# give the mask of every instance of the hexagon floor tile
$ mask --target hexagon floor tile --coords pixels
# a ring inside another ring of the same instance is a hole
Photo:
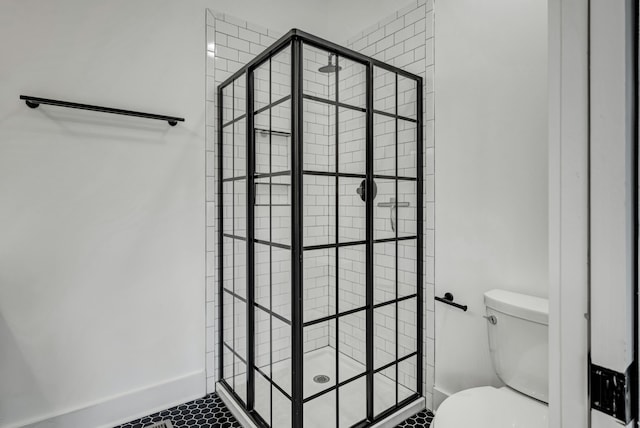
[[[397,428],[423,427],[429,427],[434,417],[433,413],[428,410],[423,410],[410,418],[406,420],[397,426]]]
[[[164,420],[170,420],[175,428],[243,428],[240,424],[233,416],[219,397],[214,393],[202,398],[129,422],[113,428],[143,428]],[[430,423],[433,418],[433,414],[429,411],[425,410],[417,414],[401,423],[397,428],[429,427]]]
[[[167,419],[171,421],[174,428],[243,428],[240,424],[233,416],[219,397],[214,393],[203,398],[179,405],[175,407],[120,425],[114,428],[143,428],[147,426]]]

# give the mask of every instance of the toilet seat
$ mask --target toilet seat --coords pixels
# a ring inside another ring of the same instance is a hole
[[[497,388],[486,386],[464,390],[452,395],[441,404],[432,423],[432,428],[464,428],[468,427],[479,428],[539,428],[548,426],[548,405],[526,396],[507,387]]]

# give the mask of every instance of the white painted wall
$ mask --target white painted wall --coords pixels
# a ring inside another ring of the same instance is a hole
[[[0,427],[47,417],[142,388],[197,374],[200,381],[186,391],[191,397],[204,391],[204,236],[204,151],[203,70],[204,11],[172,3],[82,2],[7,1],[0,4],[0,55],[3,65],[0,75],[0,216],[0,408]],[[23,93],[46,97],[183,116],[187,121],[171,129],[166,123],[44,106],[32,111],[17,99]],[[183,397],[168,395],[161,399],[174,401]]]
[[[40,0],[8,0],[0,3],[0,179],[0,427],[17,426],[62,414],[46,426],[84,427],[105,425],[204,394],[205,388],[205,8],[209,7],[242,16],[284,30],[296,26],[316,32],[325,25],[326,5],[318,1],[278,0],[258,9],[253,1],[111,1],[61,0],[54,3]],[[187,121],[173,128],[161,122],[44,106],[31,111],[17,98],[24,94],[183,116]]]
[[[500,288],[546,297],[548,293],[547,200],[547,3],[535,0],[478,2],[471,0],[449,0],[436,3],[435,45],[436,143],[436,271],[436,295],[452,292],[459,303],[470,305],[467,313],[436,303],[436,387],[447,394],[478,385],[499,384],[490,362],[484,314],[483,293],[489,289]]]

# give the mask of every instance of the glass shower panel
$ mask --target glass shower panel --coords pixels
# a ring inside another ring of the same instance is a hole
[[[338,177],[338,222],[339,226],[338,231],[338,243],[344,243],[364,241],[366,238],[366,203],[363,201],[358,192],[364,179],[351,177]]]
[[[227,181],[223,183],[223,193],[222,197],[223,209],[223,232],[228,236],[233,236],[234,222],[234,205],[233,201],[234,197],[234,186],[233,181]],[[232,267],[232,264],[228,265]]]
[[[303,416],[304,426],[330,428],[336,428],[336,407],[337,399],[335,390],[328,392],[303,404]]]
[[[304,109],[303,115],[304,119],[304,145],[303,149],[304,163],[303,167],[305,171],[319,171],[328,172],[335,171],[335,137],[331,129],[335,123],[335,108],[327,103],[305,100],[303,101]]]
[[[234,177],[233,185],[234,193],[234,202],[233,206],[234,210],[234,237],[246,238],[246,229],[247,225],[246,221],[247,187],[246,179]]]
[[[417,352],[417,298],[412,298],[397,302],[397,339],[398,351],[396,359],[400,359],[416,352]]]
[[[224,290],[231,292],[233,292],[233,285],[234,281],[233,274],[233,245],[234,239],[224,236],[223,239],[223,262],[222,267],[223,281],[222,285]],[[233,342],[227,342],[230,344]]]
[[[246,351],[247,332],[246,323],[246,300],[238,297],[234,297],[234,351],[239,360],[244,364],[247,356]],[[243,374],[247,371],[243,370]]]
[[[335,99],[335,88],[336,78],[335,73],[331,72],[329,67],[335,66],[335,55],[327,51],[305,44],[304,43],[302,52],[303,60],[303,94],[308,96],[326,100],[331,99]]]
[[[398,363],[398,377],[397,375],[398,383],[398,403],[414,395],[418,391],[417,378],[417,356],[413,356]]]
[[[305,247],[321,245],[334,244],[336,240],[336,218],[335,214],[336,192],[336,178],[320,175],[303,174],[303,243]]]
[[[337,347],[339,354],[339,367],[338,374],[339,382],[344,382],[354,378],[366,372],[366,312],[364,310],[339,317],[338,328],[338,342]]]
[[[396,405],[397,401],[396,394],[396,369],[395,364],[392,366],[379,371],[374,374],[373,390],[374,398],[374,414],[379,415],[388,409]]]
[[[305,323],[303,331],[303,348],[305,356],[303,367],[303,397],[307,399],[314,397],[336,385],[336,357],[335,348],[328,346],[332,340],[331,336],[335,334],[336,328],[335,318],[328,321]]]
[[[233,350],[234,338],[234,329],[233,320],[234,314],[233,295],[225,289],[222,295],[223,330],[222,336],[224,357],[223,377],[229,384],[233,386],[234,378],[234,367],[233,363],[234,359]]]
[[[234,103],[233,84],[230,84],[223,88],[222,92],[223,100],[221,108],[222,120],[223,123],[226,124],[233,120],[234,117],[233,112]]]
[[[268,245],[260,243],[256,243],[254,247],[254,259],[255,267],[254,272],[255,278],[254,282],[255,296],[255,303],[261,306],[267,310],[271,310],[271,279],[272,275],[271,266],[271,247]]]
[[[335,248],[324,248],[326,249],[310,250],[304,251],[303,256],[303,264],[305,267],[303,274],[303,321],[308,322],[334,315],[336,310],[335,305],[335,267],[336,265]]]
[[[374,304],[392,301],[396,298],[396,242],[374,243],[374,288],[373,292],[374,296]]]
[[[246,110],[247,103],[246,94],[246,74],[243,74],[242,76],[234,80],[233,85],[233,115],[234,121],[246,115]]]
[[[264,371],[255,370],[254,376],[255,380],[255,410],[264,421],[271,426],[272,424],[271,418],[272,410],[272,386],[268,379],[263,376]],[[279,409],[275,409],[276,413]]]
[[[394,118],[379,114],[374,114],[374,136],[373,140],[374,156],[374,174],[379,175],[396,176],[396,122]]]
[[[285,175],[290,176],[291,166],[291,103],[288,99],[270,108],[271,116],[271,172],[277,174],[288,173]]]
[[[277,388],[272,387],[272,408],[278,410],[272,413],[272,422],[271,427],[276,428],[291,428],[292,426],[291,418],[292,414],[291,406],[291,400]]]
[[[401,238],[408,237],[415,237],[417,234],[417,185],[416,181],[398,180],[397,185],[397,192],[395,212],[396,222],[396,236]]]
[[[398,252],[397,263],[398,291],[398,298],[400,298],[412,295],[417,294],[418,290],[417,265],[417,239],[411,239],[409,240],[398,241],[397,252]]]
[[[290,250],[272,246],[271,249],[271,309],[275,317],[280,318],[282,322],[291,323],[291,254]],[[286,337],[290,338],[291,335],[288,331]]]
[[[366,113],[362,111],[339,107],[338,123],[339,135],[339,147],[338,160],[340,173],[360,174],[364,175],[366,172]]]
[[[272,314],[271,319],[271,332],[272,337],[271,352],[271,359],[272,363],[271,372],[271,377],[274,387],[279,389],[284,394],[291,397],[292,391],[291,387],[292,377],[291,370],[292,366],[291,331],[291,327],[290,323],[282,318]]]
[[[417,83],[414,79],[410,79],[401,75],[398,75],[397,87],[398,103],[398,110],[397,115],[416,120],[417,118]]]
[[[223,143],[222,147],[223,167],[222,171],[223,179],[229,178],[234,176],[233,163],[233,123],[231,123],[224,125],[222,131],[222,139]]]
[[[338,76],[338,100],[341,104],[345,104],[363,109],[366,107],[366,65],[348,59],[341,56],[338,56],[337,63],[340,68]]]
[[[277,53],[271,58],[271,99],[273,103],[291,95],[291,46],[289,45]]]
[[[274,247],[289,249],[291,242],[291,180],[289,175],[278,175],[271,177],[270,191],[271,193],[271,240]]]
[[[266,61],[255,69],[253,73],[254,85],[254,96],[253,105],[254,112],[257,112],[271,103],[270,98],[270,62]]]
[[[396,205],[396,179],[383,179],[379,178],[374,180],[377,185],[377,195],[374,201],[374,238],[375,240],[396,238],[398,209]]]
[[[252,206],[254,230],[247,238],[253,245],[254,262],[253,305],[254,332],[253,339],[253,361],[249,362],[253,370],[254,409],[266,424],[273,427],[291,427],[291,372],[292,368],[291,291],[291,140],[290,47],[286,47],[257,66],[253,72],[253,121],[252,140],[248,144],[253,147],[254,161],[248,172],[253,186],[253,197]]]
[[[373,86],[374,86],[373,96],[374,106],[374,111],[396,114],[396,74],[380,67],[374,66]]]
[[[350,427],[366,419],[366,379],[363,377],[350,382],[338,388],[339,408],[339,425],[341,428],[346,427]]]
[[[267,242],[271,242],[271,217],[272,209],[271,198],[272,188],[269,176],[264,178],[256,178],[254,184],[254,236],[256,240]]]
[[[271,110],[267,108],[254,116],[254,141],[255,147],[254,151],[255,161],[255,171],[258,176],[261,174],[267,174],[271,172],[271,164],[270,166],[272,147],[272,140],[270,132],[271,127],[270,123],[271,117]]]
[[[242,400],[246,403],[247,364],[246,361],[247,330],[246,326],[246,300],[234,296],[233,303],[234,343],[233,347],[234,351],[234,390]]]
[[[246,394],[247,390],[247,367],[246,360],[241,359],[236,355],[234,358],[235,373],[234,382],[234,389],[236,393],[242,402],[245,403],[247,402],[247,398]]]
[[[257,308],[255,309],[255,324],[254,328],[255,340],[255,366],[263,375],[269,378],[271,377],[271,330],[270,315],[267,311]]]
[[[398,130],[398,176],[417,178],[417,127],[415,122],[399,119],[397,124]]]
[[[222,350],[223,358],[223,368],[222,379],[226,381],[233,389],[234,387],[234,356],[231,350],[228,346],[223,346],[223,352]]]
[[[222,190],[221,201],[223,205],[222,230],[222,255],[221,259],[222,291],[222,348],[223,353],[222,376],[241,400],[246,403],[247,397],[247,311],[247,253],[246,238],[247,200],[247,186],[246,173],[247,163],[246,112],[246,79],[244,73],[222,90],[221,122]]]
[[[394,302],[374,309],[374,369],[380,368],[396,360],[396,308]]]
[[[366,245],[341,246],[337,250],[339,255],[338,259],[339,293],[338,300],[339,312],[342,313],[360,308],[366,307]],[[364,353],[364,347],[360,350]]]
[[[234,145],[234,158],[233,162],[234,166],[234,177],[242,177],[246,176],[246,165],[247,161],[246,154],[247,149],[246,144],[246,118],[242,118],[233,123]]]
[[[247,286],[246,275],[247,268],[246,247],[246,242],[242,240],[234,239],[234,276],[233,274],[234,281],[234,291],[235,295],[243,299],[246,299],[246,290]]]

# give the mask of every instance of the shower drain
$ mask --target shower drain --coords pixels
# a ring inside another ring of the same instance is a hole
[[[330,378],[329,376],[323,375],[316,375],[313,379],[314,382],[317,383],[321,384],[329,382]]]

